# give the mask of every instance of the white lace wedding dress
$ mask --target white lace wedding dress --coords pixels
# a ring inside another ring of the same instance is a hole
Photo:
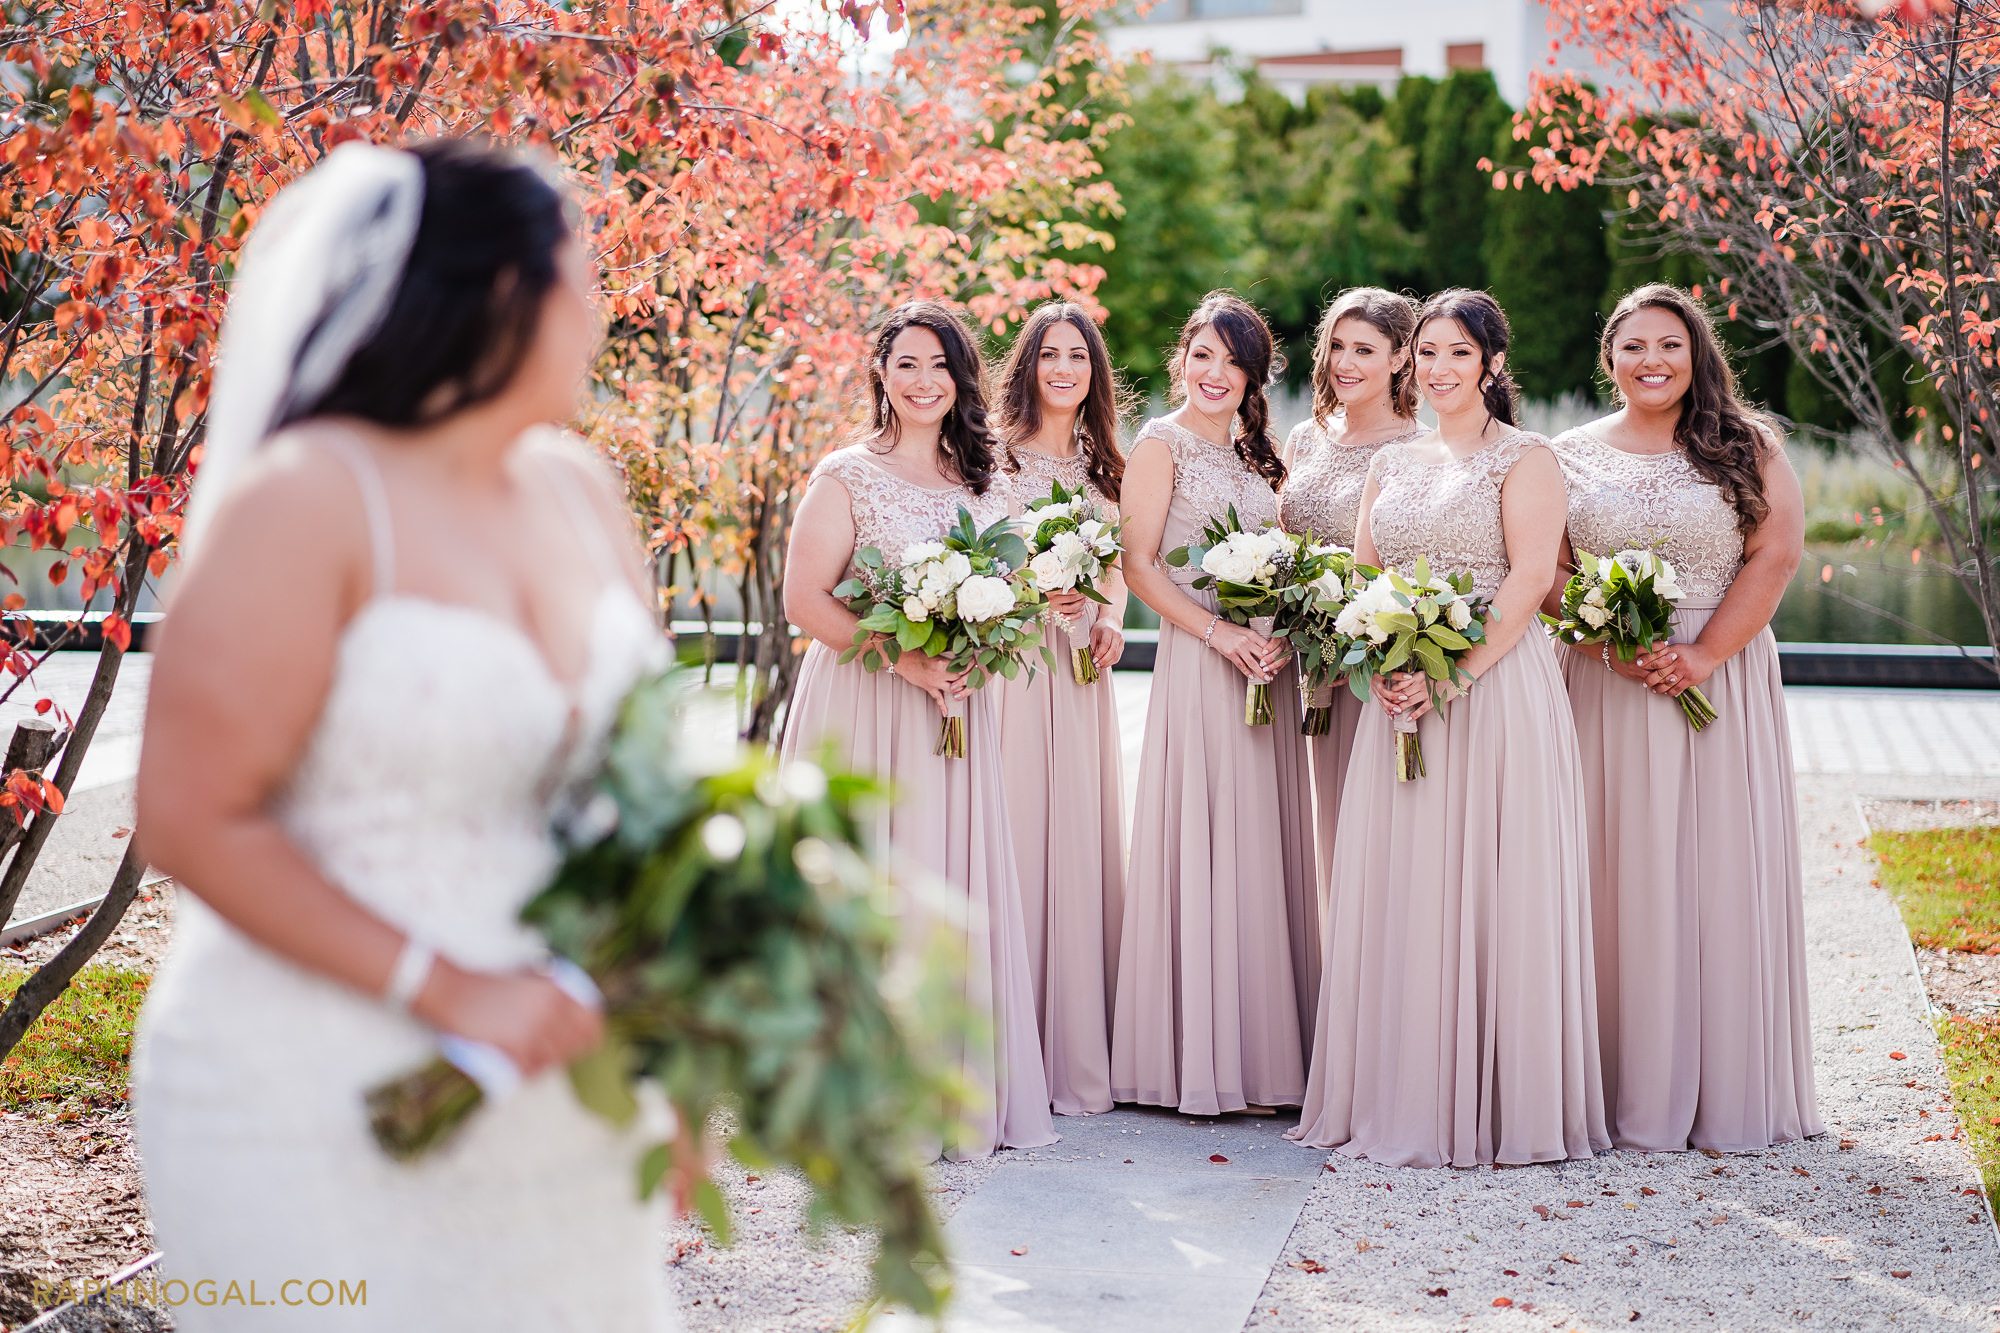
[[[459,1138],[413,1166],[390,1161],[370,1138],[362,1096],[375,1083],[422,1065],[435,1053],[433,1032],[372,998],[293,965],[245,938],[193,896],[182,894],[172,949],[144,1007],[135,1062],[135,1101],[147,1191],[167,1274],[191,1286],[173,1316],[187,1330],[315,1329],[648,1331],[674,1327],[662,1263],[663,1202],[636,1196],[644,1130],[616,1131],[577,1103],[562,1072],[544,1074],[501,1103],[480,1108]],[[549,792],[590,764],[626,689],[665,655],[658,627],[617,573],[615,552],[587,514],[570,464],[528,446],[597,555],[605,579],[591,619],[588,672],[573,688],[555,679],[537,647],[516,627],[481,611],[396,592],[392,532],[380,480],[365,452],[351,454],[375,538],[376,593],[345,628],[322,717],[279,808],[283,827],[326,876],[373,910],[471,969],[512,969],[540,956],[539,940],[516,916],[557,863],[547,824]]]

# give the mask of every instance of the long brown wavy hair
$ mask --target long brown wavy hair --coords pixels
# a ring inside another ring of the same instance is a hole
[[[1674,431],[1675,440],[1699,475],[1719,488],[1737,512],[1737,527],[1746,537],[1755,531],[1769,513],[1760,466],[1780,435],[1771,420],[1745,403],[1707,308],[1687,291],[1667,283],[1651,283],[1637,288],[1622,297],[1605,325],[1600,346],[1600,368],[1623,404],[1612,370],[1614,344],[1622,323],[1637,311],[1653,307],[1675,315],[1688,330],[1692,377]]]
[[[1033,438],[1042,426],[1042,406],[1038,375],[1039,358],[1048,332],[1058,323],[1067,322],[1084,337],[1090,366],[1090,386],[1076,418],[1089,479],[1098,492],[1114,503],[1119,501],[1125,460],[1118,438],[1118,425],[1125,398],[1100,330],[1083,307],[1067,301],[1050,301],[1034,309],[1017,337],[1000,371],[995,407],[996,427],[1009,471],[1020,470],[1013,448]]]
[[[1392,409],[1398,417],[1414,418],[1418,404],[1412,343],[1416,330],[1416,305],[1410,298],[1376,287],[1356,287],[1342,292],[1325,312],[1317,328],[1312,372],[1313,420],[1323,428],[1342,405],[1332,369],[1331,341],[1336,324],[1353,317],[1368,324],[1389,341],[1391,354],[1400,351],[1407,353],[1402,368],[1392,374],[1390,394]]]
[[[1241,459],[1275,488],[1283,484],[1287,472],[1273,437],[1266,388],[1272,375],[1282,370],[1282,362],[1277,360],[1273,336],[1262,315],[1243,297],[1225,289],[1209,292],[1183,325],[1169,364],[1174,396],[1185,398],[1184,362],[1194,337],[1203,329],[1213,327],[1246,377],[1245,391],[1239,408],[1233,444]]]
[[[956,392],[955,400],[940,429],[939,448],[956,477],[977,495],[984,496],[995,472],[997,448],[988,420],[984,389],[985,367],[972,331],[959,314],[938,301],[918,300],[897,307],[884,316],[873,337],[868,363],[870,404],[869,437],[892,442],[898,437],[899,423],[885,387],[887,364],[895,339],[913,326],[927,329],[939,338]]]

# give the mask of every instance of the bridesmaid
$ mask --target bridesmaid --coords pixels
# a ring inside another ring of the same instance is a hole
[[[1334,849],[1321,997],[1306,1105],[1294,1138],[1384,1164],[1432,1166],[1586,1158],[1607,1146],[1596,1041],[1583,806],[1575,736],[1553,649],[1535,615],[1556,573],[1566,505],[1560,470],[1544,439],[1514,426],[1514,390],[1503,365],[1509,334],[1502,310],[1486,293],[1455,289],[1431,297],[1419,315],[1415,346],[1417,378],[1440,428],[1377,454],[1363,495],[1357,553],[1365,562],[1407,571],[1424,555],[1441,571],[1471,570],[1478,593],[1491,599],[1487,638],[1461,661],[1475,682],[1439,712],[1428,703],[1422,678],[1400,673],[1381,682],[1357,732]],[[1392,716],[1418,718],[1428,775],[1402,783],[1392,779]]]
[[[1655,283],[1632,291],[1618,304],[1603,333],[1600,363],[1620,394],[1620,410],[1554,441],[1569,489],[1569,538],[1576,550],[1599,554],[1657,545],[1687,593],[1674,616],[1673,642],[1628,665],[1607,650],[1574,649],[1563,663],[1582,755],[1590,843],[1599,1030],[1610,1128],[1619,1148],[1749,1150],[1824,1132],[1815,1103],[1793,767],[1771,618],[1801,558],[1804,521],[1800,487],[1770,425],[1743,404],[1705,309],[1680,288]],[[1721,716],[1698,736],[1688,727],[1673,697],[1698,685]]]
[[[1051,622],[1044,632],[1058,663],[1054,671],[1001,683],[1003,767],[1047,1077],[1056,1114],[1081,1115],[1111,1110],[1109,1026],[1123,898],[1123,797],[1120,732],[1113,686],[1107,674],[1088,686],[1074,680],[1064,628]],[[1084,494],[1115,522],[1125,462],[1118,444],[1118,386],[1102,335],[1082,306],[1053,301],[1036,309],[1020,332],[1000,376],[999,428],[1018,509],[1051,493],[1054,482]],[[1113,572],[1104,607],[1079,593],[1051,594],[1051,607],[1088,627],[1090,659],[1106,674],[1122,655],[1125,588]]]
[[[1386,445],[1415,439],[1426,431],[1415,419],[1418,398],[1410,342],[1415,330],[1416,306],[1409,298],[1377,288],[1363,287],[1344,291],[1325,312],[1318,329],[1313,368],[1313,416],[1293,429],[1283,454],[1288,476],[1280,498],[1280,521],[1288,531],[1351,547],[1355,540],[1361,497],[1371,459]],[[1316,822],[1320,908],[1324,907],[1339,805],[1353,739],[1365,705],[1336,681],[1329,692],[1333,715],[1327,735],[1308,738]],[[1316,992],[1320,962],[1317,911],[1306,939],[1304,974]],[[1310,1033],[1317,1004],[1307,1001],[1301,1030]]]
[[[1007,515],[1008,488],[998,476],[982,391],[983,369],[972,335],[957,315],[939,303],[919,300],[892,310],[872,340],[869,367],[873,414],[865,437],[828,455],[814,470],[794,524],[785,578],[785,609],[792,623],[811,635],[782,745],[784,756],[814,756],[827,741],[855,768],[894,783],[898,800],[886,819],[885,841],[903,861],[935,875],[969,897],[974,923],[967,944],[966,1002],[976,1017],[990,1023],[990,1038],[963,1053],[961,1074],[978,1096],[963,1111],[962,1138],[944,1146],[953,1161],[986,1156],[999,1147],[1036,1147],[1056,1142],[1035,1025],[1035,1003],[1013,846],[1005,817],[997,690],[972,690],[940,660],[906,651],[891,671],[873,673],[836,659],[851,643],[858,620],[831,591],[850,574],[855,549],[874,545],[892,562],[911,544],[938,539],[965,506],[983,527]],[[933,754],[940,718],[951,700],[965,700],[967,756],[953,760]]]
[[[1204,1115],[1298,1104],[1305,1083],[1287,904],[1313,898],[1309,811],[1287,815],[1308,782],[1294,690],[1284,688],[1285,646],[1217,616],[1213,594],[1187,586],[1199,570],[1164,565],[1159,556],[1198,539],[1201,527],[1234,506],[1246,530],[1274,524],[1284,467],[1269,431],[1264,386],[1274,361],[1271,334],[1256,309],[1232,293],[1215,292],[1188,318],[1169,366],[1182,408],[1146,424],[1135,441],[1124,482],[1125,576],[1132,590],[1162,618],[1141,766],[1119,958],[1112,1047],[1112,1097]],[[1273,682],[1274,726],[1246,726],[1243,696],[1248,680]],[[1289,722],[1276,705],[1290,694]]]

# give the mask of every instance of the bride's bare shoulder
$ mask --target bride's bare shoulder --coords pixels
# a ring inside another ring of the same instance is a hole
[[[258,561],[278,568],[294,561],[319,562],[367,549],[367,513],[354,468],[341,451],[369,447],[364,430],[333,421],[309,421],[288,428],[274,436],[238,467],[236,475],[220,483],[227,488],[215,507],[209,530],[202,536],[197,560],[211,550],[231,563],[254,551]]]

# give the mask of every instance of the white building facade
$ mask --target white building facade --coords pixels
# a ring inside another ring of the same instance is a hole
[[[1551,44],[1546,9],[1531,0],[1159,0],[1144,17],[1110,31],[1109,39],[1121,53],[1149,50],[1158,65],[1175,67],[1197,79],[1213,73],[1212,53],[1225,50],[1238,64],[1254,64],[1264,79],[1296,98],[1314,84],[1377,84],[1387,93],[1403,75],[1443,76],[1455,68],[1484,68],[1493,72],[1503,98],[1518,108],[1527,95],[1529,70],[1548,67]],[[1581,70],[1591,66],[1585,59],[1563,61]]]

